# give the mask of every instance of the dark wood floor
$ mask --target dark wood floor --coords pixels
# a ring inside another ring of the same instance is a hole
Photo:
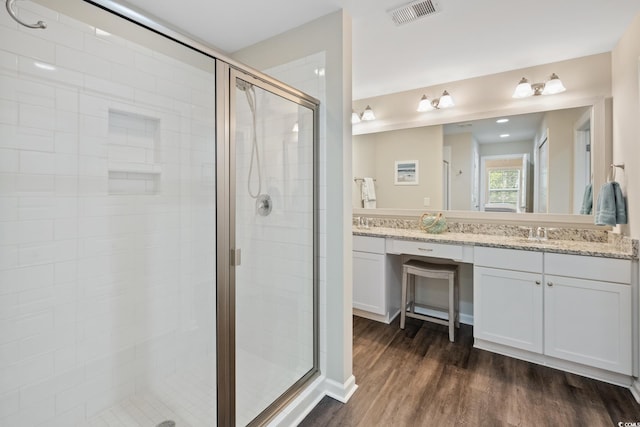
[[[463,325],[457,334],[455,343],[448,342],[447,327],[407,318],[407,328],[402,332],[397,319],[390,326],[354,316],[354,372],[359,388],[346,405],[325,397],[300,425],[305,426],[492,426],[618,426],[619,422],[640,422],[640,406],[627,389],[473,348],[472,327]]]

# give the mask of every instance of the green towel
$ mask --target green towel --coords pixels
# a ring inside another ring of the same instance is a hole
[[[584,215],[588,215],[592,214],[593,206],[593,190],[592,185],[590,182],[586,187],[584,192],[582,206],[580,212],[580,214]]]
[[[595,220],[595,225],[609,225],[614,226],[617,224],[627,224],[626,203],[620,187],[618,183],[614,181],[605,183],[601,188],[598,196]]]

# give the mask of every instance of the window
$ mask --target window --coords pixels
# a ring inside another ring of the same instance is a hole
[[[493,168],[488,170],[488,198],[487,202],[490,204],[508,204],[517,207],[518,205],[520,190],[520,178],[521,170],[518,168]]]

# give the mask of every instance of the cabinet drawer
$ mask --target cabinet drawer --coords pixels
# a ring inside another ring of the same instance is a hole
[[[631,281],[631,261],[619,259],[573,255],[550,253],[545,253],[545,273],[555,275],[603,281],[629,284]]]
[[[353,251],[365,252],[381,254],[385,254],[385,238],[362,236],[353,236]]]
[[[462,245],[457,245],[423,242],[389,239],[387,242],[387,253],[414,255],[430,257],[451,259],[453,260],[462,261],[463,257],[463,249]]]
[[[510,270],[523,271],[538,273],[542,272],[543,253],[530,251],[507,249],[484,247],[476,247],[474,251],[474,265],[483,266]]]

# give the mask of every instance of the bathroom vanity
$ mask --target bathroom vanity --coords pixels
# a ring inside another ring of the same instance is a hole
[[[436,262],[451,262],[472,265],[474,347],[526,360],[629,387],[638,370],[635,364],[635,333],[632,326],[637,316],[636,306],[638,261],[637,241],[599,242],[575,240],[532,241],[524,237],[499,236],[471,233],[445,233],[432,236],[416,229],[374,227],[367,229],[353,228],[353,300],[354,314],[389,323],[400,311],[400,272],[402,261],[415,256]]]

